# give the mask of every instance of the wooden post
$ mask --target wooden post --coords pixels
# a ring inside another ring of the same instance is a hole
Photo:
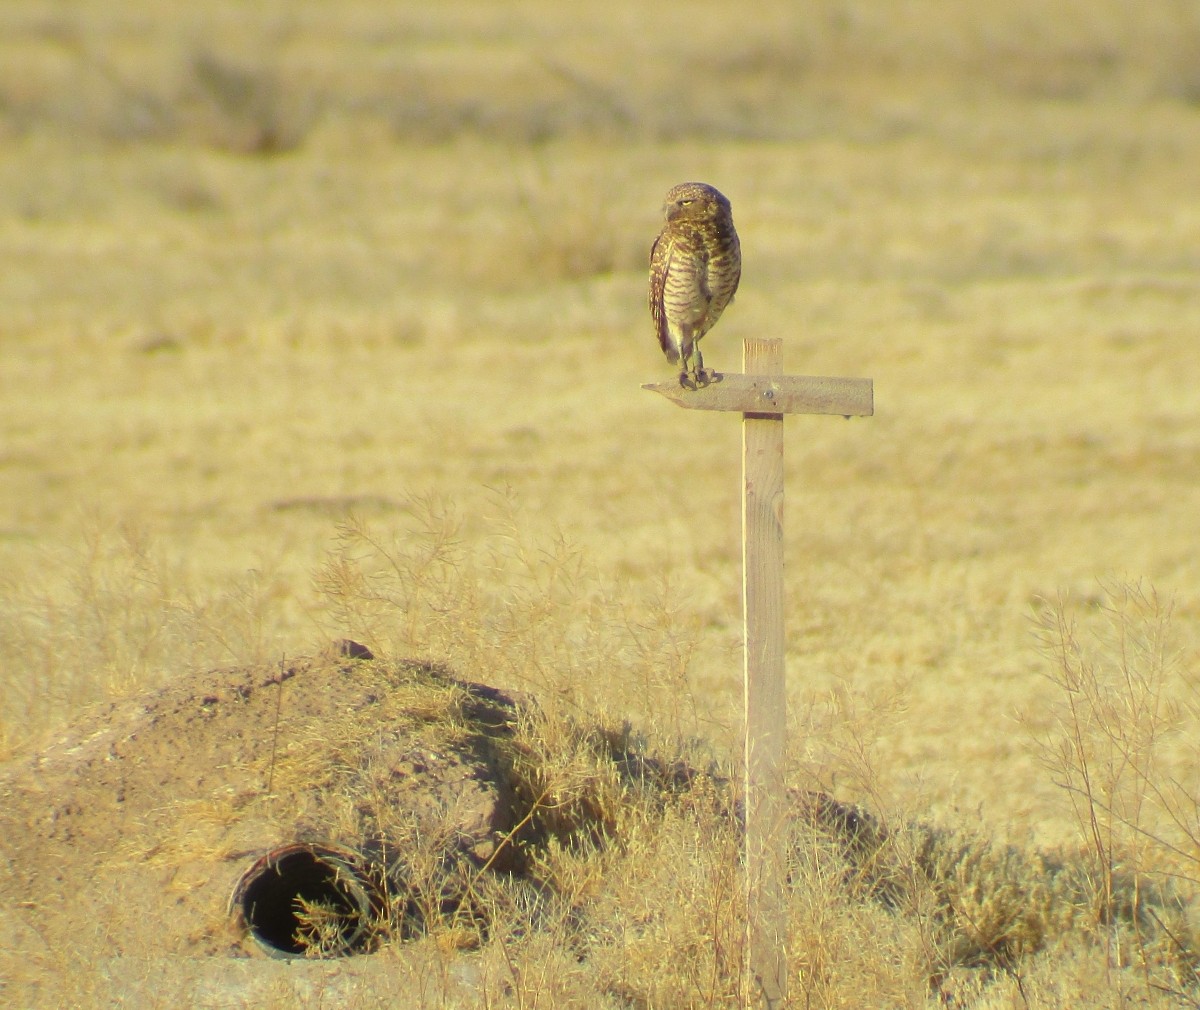
[[[787,729],[785,667],[783,510],[784,506],[783,413],[745,412],[743,416],[743,570],[745,739],[744,746],[744,848],[747,907],[747,1005],[761,1005],[774,1010],[787,999],[787,952],[788,904],[786,900],[787,847],[784,768]],[[781,371],[781,340],[746,338],[744,345],[744,373],[774,377]]]
[[[744,853],[747,908],[747,946],[743,988],[745,1005],[780,1010],[787,1000],[787,870],[788,816],[784,767],[786,746],[785,632],[783,580],[783,418],[788,412],[868,416],[873,415],[873,384],[871,379],[780,375],[782,340],[747,338],[744,343],[744,374],[715,374],[709,385],[693,390],[672,382],[643,385],[685,408],[742,412],[743,416],[743,573],[745,741],[744,754]]]

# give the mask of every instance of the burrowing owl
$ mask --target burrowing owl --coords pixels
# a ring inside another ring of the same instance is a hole
[[[690,182],[677,185],[667,193],[663,207],[666,223],[651,249],[649,303],[662,350],[671,363],[681,362],[680,384],[694,388],[710,381],[711,373],[705,372],[698,342],[715,324],[737,291],[741,270],[740,246],[728,199],[711,185]]]

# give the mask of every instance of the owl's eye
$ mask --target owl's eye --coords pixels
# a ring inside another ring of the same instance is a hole
[[[691,204],[695,201],[692,199],[683,199],[679,202],[681,206],[686,206]]]

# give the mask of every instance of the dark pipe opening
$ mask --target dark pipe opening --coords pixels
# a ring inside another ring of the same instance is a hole
[[[296,843],[275,849],[258,859],[241,877],[231,898],[231,910],[261,945],[276,956],[340,956],[368,949],[377,939],[377,929],[386,901],[382,887],[355,853],[326,846]]]

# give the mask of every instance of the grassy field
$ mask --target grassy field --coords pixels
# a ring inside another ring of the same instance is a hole
[[[278,660],[349,634],[387,655],[434,653],[474,679],[569,693],[665,738],[702,736],[727,755],[738,730],[740,698],[739,435],[735,419],[680,412],[638,385],[668,376],[645,311],[645,264],[666,188],[686,178],[712,182],[731,198],[746,261],[740,294],[704,347],[711,367],[737,370],[743,335],[783,336],[788,372],[874,377],[874,419],[794,418],[787,425],[788,669],[799,781],[820,783],[844,799],[1044,845],[1090,844],[1063,783],[1073,726],[1065,660],[1043,641],[1055,611],[1073,621],[1096,682],[1146,668],[1121,648],[1159,625],[1155,607],[1135,599],[1109,636],[1127,582],[1153,588],[1172,609],[1160,677],[1161,733],[1150,742],[1157,779],[1195,791],[1195,690],[1200,644],[1200,18],[1187,2],[1012,3],[987,13],[950,2],[761,4],[733,17],[726,5],[449,3],[431,7],[355,2],[71,5],[12,0],[0,12],[0,533],[0,753],[31,746],[94,701],[220,663]],[[1105,960],[1072,949],[1043,972],[1071,982],[971,1005],[1119,1005]],[[1170,817],[1146,807],[1148,830],[1170,833]],[[849,990],[821,1005],[858,1006]]]

